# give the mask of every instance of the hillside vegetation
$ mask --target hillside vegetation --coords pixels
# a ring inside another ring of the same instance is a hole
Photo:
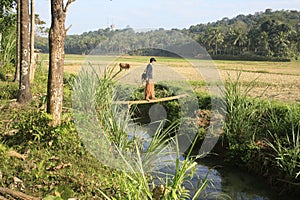
[[[80,35],[68,35],[65,47],[66,53],[73,54],[89,54],[99,43],[104,54],[111,52],[122,54],[130,53],[136,55],[144,55],[177,56],[171,53],[161,50],[161,46],[166,46],[171,43],[177,47],[185,45],[185,41],[178,41],[174,42],[173,40],[178,39],[174,35],[174,31],[184,33],[203,46],[214,59],[236,59],[259,60],[282,60],[287,61],[293,59],[298,59],[300,48],[300,26],[299,22],[300,16],[300,12],[296,10],[287,10],[273,11],[267,8],[265,11],[247,15],[239,15],[231,19],[226,17],[218,21],[205,24],[200,24],[194,25],[187,29],[178,29],[166,30],[162,28],[146,32],[136,32],[131,28],[112,30],[110,28],[93,31],[85,32]],[[48,52],[48,41],[46,38],[38,37],[36,46],[44,51],[42,52]]]

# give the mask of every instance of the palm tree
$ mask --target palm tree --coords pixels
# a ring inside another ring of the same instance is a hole
[[[235,31],[234,33],[233,29],[230,28],[227,34],[226,33],[225,41],[227,48],[229,48],[228,52],[231,52],[231,55],[235,55],[235,47],[234,42],[236,37],[235,36]]]
[[[211,43],[214,47],[214,55],[217,55],[218,54],[218,50],[219,44],[221,45],[224,41],[224,34],[218,29],[214,29],[211,33],[209,40],[211,40]]]
[[[246,37],[248,37],[249,45],[249,50],[255,52],[253,53],[257,53],[260,39],[260,32],[261,34],[260,30],[256,29],[253,29],[248,32],[248,36]]]
[[[259,46],[258,50],[259,54],[263,56],[271,56],[273,53],[270,48],[269,41],[268,32],[267,34],[264,30],[263,32],[261,32],[259,39],[260,39],[259,41],[258,48]]]
[[[247,43],[247,35],[242,32],[243,31],[238,30],[233,32],[235,33],[234,34],[235,38],[233,42],[233,45],[238,47],[239,51],[239,54],[243,53],[243,50],[245,46]]]
[[[208,53],[209,52],[213,52],[212,44],[213,40],[212,34],[213,30],[211,27],[208,27],[205,32],[205,34],[204,38],[206,38],[205,42],[204,43],[205,47]]]
[[[280,57],[287,57],[289,54],[289,48],[290,42],[287,37],[288,33],[280,31],[273,39],[274,43],[274,50],[277,56]]]

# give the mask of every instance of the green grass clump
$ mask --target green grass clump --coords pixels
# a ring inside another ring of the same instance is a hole
[[[251,141],[255,131],[257,127],[253,122],[257,119],[257,115],[259,110],[259,103],[253,99],[248,99],[248,94],[252,88],[250,84],[244,91],[239,81],[240,75],[239,73],[236,80],[229,80],[225,83],[224,94],[224,100],[226,117],[226,121],[224,125],[224,129],[227,140],[228,139],[230,151],[234,159],[240,157],[241,161],[247,162],[252,151],[249,152],[249,145],[244,141]]]
[[[4,82],[0,81],[0,98],[1,100],[5,100],[16,99],[19,91],[19,84],[17,83],[12,83]]]
[[[297,191],[300,169],[299,148],[300,108],[298,104],[292,104],[273,102],[262,100],[259,97],[255,98],[249,98],[247,94],[251,91],[253,83],[242,89],[242,85],[239,81],[240,74],[239,73],[236,80],[228,80],[225,85],[224,94],[224,100],[226,117],[224,125],[224,137],[229,143],[227,159],[235,163],[240,166],[245,166],[254,171],[270,178],[274,185],[285,185],[279,190],[292,191]]]
[[[286,137],[286,138],[281,137],[279,138],[277,134],[271,134],[271,139],[267,140],[266,142],[269,147],[274,151],[273,156],[273,161],[276,167],[280,169],[285,175],[286,177],[282,180],[286,182],[291,181],[296,182],[294,181],[299,180],[300,170],[300,142],[299,129],[297,132],[293,131],[289,134],[287,132]]]

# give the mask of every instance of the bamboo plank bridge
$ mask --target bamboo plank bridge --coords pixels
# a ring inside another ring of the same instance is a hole
[[[182,98],[188,96],[187,94],[182,94],[180,95],[173,96],[167,97],[159,98],[151,100],[151,98],[149,101],[145,100],[126,101],[116,101],[113,103],[117,104],[128,105],[129,108],[132,105],[144,104],[148,104],[162,102],[174,100]]]

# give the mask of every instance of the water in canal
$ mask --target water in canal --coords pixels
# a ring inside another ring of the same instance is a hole
[[[198,164],[196,169],[195,174],[191,181],[192,184],[185,185],[186,188],[193,191],[198,184],[199,180],[203,179],[207,176],[209,183],[205,190],[202,193],[199,199],[212,200],[218,199],[230,200],[228,199],[237,200],[278,200],[283,198],[279,197],[276,192],[269,187],[266,182],[263,178],[249,173],[238,168],[232,166],[216,164],[216,161],[202,161],[200,160]],[[173,167],[160,168],[160,172],[171,173],[174,169],[174,165]],[[294,199],[286,197],[285,199]]]
[[[271,189],[267,184],[265,180],[261,177],[251,174],[236,167],[230,166],[225,166],[219,165],[214,168],[214,163],[200,162],[197,169],[196,174],[200,175],[203,179],[207,173],[209,173],[208,178],[213,183],[209,185],[204,194],[203,199],[222,199],[221,196],[223,199],[246,200],[279,200],[280,198],[276,196],[276,192]]]
[[[201,193],[201,197],[198,199],[211,200],[220,199],[245,200],[279,200],[283,199],[290,200],[294,200],[296,197],[286,197],[279,196],[277,192],[270,188],[265,179],[257,175],[252,174],[237,167],[231,166],[225,164],[219,159],[211,159],[203,158],[198,161],[197,168],[194,177],[190,180],[191,184],[185,185],[185,187],[194,193],[197,187],[198,181],[203,179],[207,176],[209,183],[205,190]],[[165,166],[164,161],[160,162],[161,166],[159,166],[159,174],[174,174],[176,156],[170,154],[170,157],[166,158],[157,158],[160,160],[173,160],[173,162],[167,162],[169,166]],[[144,142],[145,146],[144,147],[146,150],[148,147],[147,138]],[[182,161],[184,158],[182,155],[180,158]]]

